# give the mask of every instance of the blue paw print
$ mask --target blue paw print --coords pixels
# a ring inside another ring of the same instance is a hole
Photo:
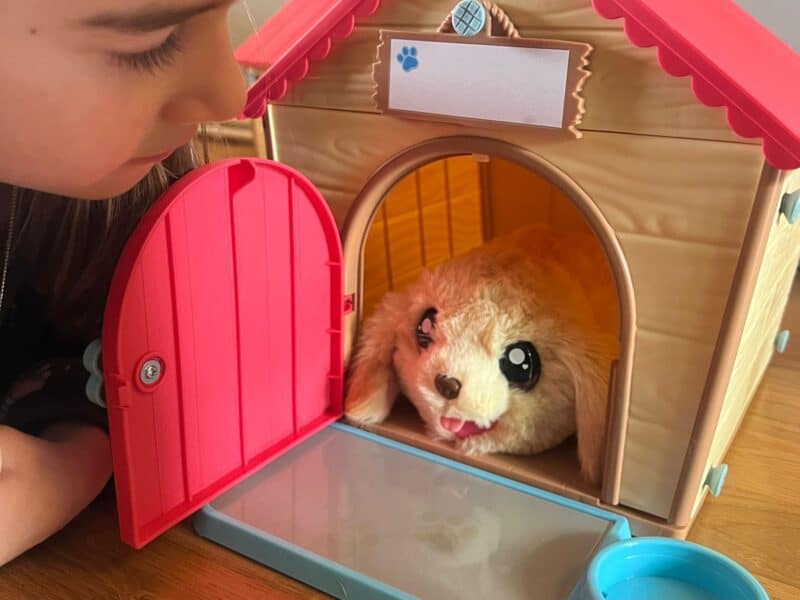
[[[411,48],[407,47],[403,47],[402,51],[397,56],[397,61],[401,64],[404,71],[407,72],[411,71],[419,66],[419,61],[417,57],[417,48],[412,46]]]

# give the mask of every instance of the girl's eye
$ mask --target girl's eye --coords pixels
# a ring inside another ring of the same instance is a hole
[[[415,332],[417,345],[422,349],[426,349],[433,342],[432,335],[431,335],[436,323],[436,316],[438,311],[434,308],[428,308],[423,314],[418,324]]]
[[[182,50],[179,40],[177,30],[174,30],[166,39],[163,43],[156,47],[146,51],[132,54],[118,53],[112,54],[114,61],[120,66],[137,71],[152,72],[168,67],[174,59],[176,54]]]
[[[500,370],[511,386],[529,392],[536,384],[541,374],[541,359],[534,345],[527,341],[521,341],[508,346],[499,362]]]

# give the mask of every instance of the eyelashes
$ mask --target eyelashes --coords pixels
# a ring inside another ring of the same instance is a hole
[[[112,57],[116,65],[131,70],[139,72],[153,73],[171,65],[178,53],[182,50],[177,30],[171,33],[161,45],[143,52],[130,54],[118,53],[113,53]]]

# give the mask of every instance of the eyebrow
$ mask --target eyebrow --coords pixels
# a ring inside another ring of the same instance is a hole
[[[99,14],[82,21],[82,25],[90,27],[112,29],[128,33],[144,33],[156,31],[182,23],[190,18],[222,6],[226,2],[218,0],[211,0],[193,7],[179,8],[159,8],[151,7],[129,12],[112,12]]]

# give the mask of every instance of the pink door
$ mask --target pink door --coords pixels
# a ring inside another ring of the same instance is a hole
[[[139,548],[262,465],[339,417],[342,412],[342,328],[343,306],[341,246],[335,223],[323,198],[305,178],[285,166],[265,160],[237,159],[215,163],[193,172],[174,185],[149,212],[132,237],[116,271],[104,320],[103,360],[122,540]]]

